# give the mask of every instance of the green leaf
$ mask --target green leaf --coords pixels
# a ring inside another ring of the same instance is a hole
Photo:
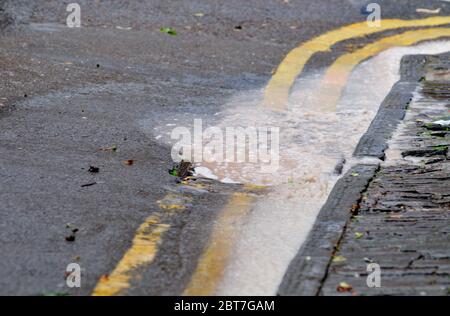
[[[359,232],[355,232],[355,239],[359,239],[363,237],[364,235],[364,233]]]
[[[175,36],[177,35],[177,33],[173,28],[169,27],[163,27],[159,29],[161,30],[160,31],[164,33],[166,33],[170,35]]]

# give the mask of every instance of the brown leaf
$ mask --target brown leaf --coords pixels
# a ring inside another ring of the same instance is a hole
[[[122,162],[126,165],[130,165],[130,166],[134,164],[134,160],[130,159],[126,160],[125,160]]]

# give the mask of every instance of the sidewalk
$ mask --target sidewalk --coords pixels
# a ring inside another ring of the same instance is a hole
[[[450,119],[450,55],[437,56],[408,56],[402,62],[402,78],[380,108],[380,112],[355,152],[355,156],[370,156],[385,159],[378,165],[358,165],[351,170],[339,181],[323,209],[306,243],[290,266],[279,291],[283,295],[450,295],[450,163],[449,159],[450,127],[444,123]],[[368,263],[377,263],[381,269],[381,287],[367,287]],[[406,109],[406,116],[399,125],[395,116],[404,117]],[[412,101],[406,98],[414,92]],[[389,150],[385,144],[389,138]]]

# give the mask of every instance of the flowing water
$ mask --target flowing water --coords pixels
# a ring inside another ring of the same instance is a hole
[[[322,98],[317,92],[324,70],[304,75],[297,81],[290,98],[288,110],[281,112],[275,112],[261,107],[262,91],[253,91],[235,96],[224,106],[222,111],[211,117],[203,118],[204,124],[214,125],[223,131],[227,127],[279,127],[279,167],[275,173],[262,173],[260,163],[200,163],[197,173],[225,182],[233,182],[263,184],[271,187],[270,193],[257,201],[249,214],[245,219],[233,250],[223,278],[216,294],[223,295],[274,295],[289,263],[298,251],[312,226],[319,211],[340,175],[335,172],[336,165],[346,160],[343,173],[355,162],[352,158],[352,153],[360,138],[368,128],[376,113],[380,104],[399,77],[400,57],[410,54],[435,54],[450,51],[450,41],[441,41],[420,44],[416,46],[390,49],[361,64],[353,71],[342,97],[334,111],[323,111]],[[152,131],[154,137],[167,142],[167,137],[176,122],[165,122],[160,129]]]

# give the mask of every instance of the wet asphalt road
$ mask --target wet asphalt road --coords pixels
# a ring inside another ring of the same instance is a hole
[[[286,53],[303,41],[331,29],[365,19],[361,12],[363,1],[230,0],[226,1],[196,0],[172,1],[78,1],[82,11],[82,28],[69,30],[65,25],[67,1],[0,1],[0,295],[35,295],[54,292],[65,292],[75,295],[89,295],[100,277],[111,272],[129,247],[135,231],[146,217],[160,210],[157,202],[170,192],[179,192],[176,181],[167,171],[171,167],[170,148],[155,140],[148,131],[169,116],[183,118],[185,114],[203,116],[217,112],[228,98],[239,92],[262,88]],[[209,183],[207,192],[192,192],[186,210],[166,219],[171,226],[152,265],[142,272],[142,280],[123,294],[154,295],[181,294],[188,282],[209,235],[214,218],[237,186]],[[440,1],[381,1],[383,17],[420,18],[424,16],[415,12],[415,8],[439,5],[446,13],[450,5]],[[78,262],[82,268],[82,288],[67,289],[63,272],[70,262]],[[79,229],[74,242],[67,242],[65,238],[74,227]],[[169,25],[179,34],[173,37],[158,30]],[[318,56],[308,67],[321,67],[326,61]],[[91,165],[101,168],[99,173],[92,174],[87,171]],[[115,144],[118,152],[99,151]],[[122,163],[127,159],[135,160],[131,167]],[[94,182],[93,186],[81,187]]]

